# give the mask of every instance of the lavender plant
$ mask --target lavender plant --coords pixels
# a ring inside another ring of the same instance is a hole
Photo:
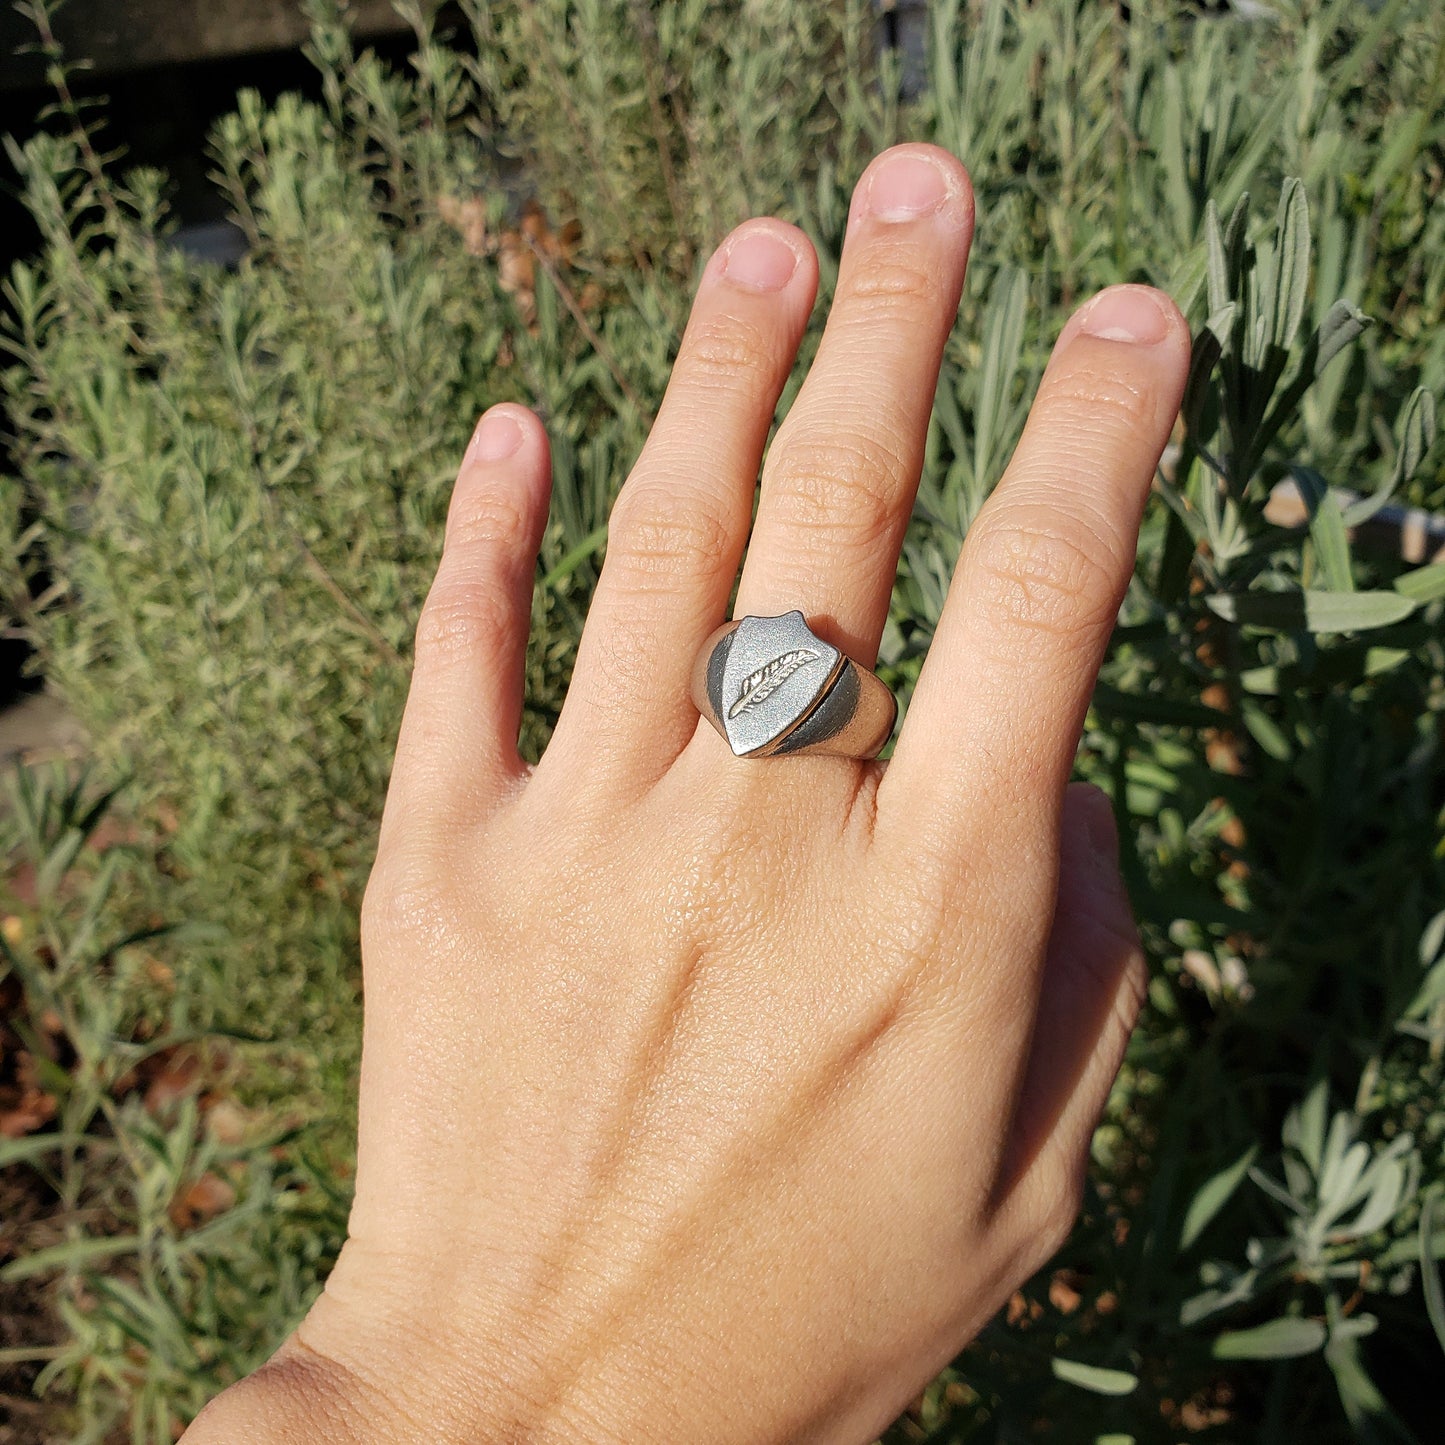
[[[215,173],[249,245],[234,272],[191,261],[171,245],[164,178],[124,168],[50,56],[60,101],[38,133],[11,147],[44,243],[4,286],[14,466],[0,484],[0,577],[11,618],[89,734],[105,777],[122,777],[137,861],[97,896],[91,938],[143,910],[211,926],[187,941],[172,1000],[194,1032],[245,1037],[235,1084],[251,1108],[298,1108],[298,1131],[233,1150],[236,1200],[205,1226],[170,1217],[176,1193],[219,1158],[198,1102],[165,1118],[99,1103],[0,1150],[0,1167],[49,1170],[64,1247],[8,1266],[11,1276],[55,1280],[64,1335],[44,1378],[73,1438],[166,1441],[207,1390],[262,1359],[320,1285],[345,1208],[343,1136],[358,1043],[355,921],[406,683],[411,631],[438,552],[450,476],[476,412],[504,396],[538,407],[553,438],[556,492],[536,581],[525,746],[539,751],[562,698],[616,491],[658,405],[698,265],[727,226],[758,209],[788,214],[809,229],[832,287],[851,182],[872,150],[904,135],[938,140],[970,164],[981,222],[959,326],[950,342],[882,659],[906,703],[961,542],[1011,452],[1053,336],[1073,303],[1107,282],[1143,279],[1169,288],[1194,320],[1196,362],[1078,758],[1078,773],[1110,789],[1129,841],[1125,862],[1153,970],[1150,1002],[1096,1143],[1091,1197],[1071,1243],[894,1428],[891,1441],[1095,1439],[1427,1440],[1411,1383],[1440,1349],[1445,925],[1445,574],[1408,515],[1445,510],[1434,410],[1445,382],[1445,50],[1431,0],[1314,0],[1221,21],[1160,0],[1115,9],[1058,0],[936,0],[926,93],[906,104],[860,1],[662,5],[646,0],[465,4],[447,32],[432,5],[405,0],[416,57],[397,71],[354,42],[342,4],[311,0],[319,99],[241,97],[212,137]],[[59,913],[51,926],[74,969],[9,956],[0,969],[101,1041],[132,1027]],[[9,844],[63,874],[81,854],[39,824]],[[137,974],[125,1009],[164,1012]]]

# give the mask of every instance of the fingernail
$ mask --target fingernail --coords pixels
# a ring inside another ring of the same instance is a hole
[[[1097,338],[1146,345],[1162,341],[1169,332],[1169,320],[1155,292],[1145,286],[1121,285],[1104,290],[1087,306],[1080,319],[1080,332]]]
[[[879,219],[887,221],[911,220],[937,211],[950,194],[947,180],[940,166],[932,159],[916,153],[906,152],[893,155],[881,162],[871,175],[863,209]]]
[[[775,234],[763,229],[749,229],[736,236],[724,257],[723,272],[730,281],[747,289],[762,292],[774,292],[782,289],[794,274],[798,260],[796,252]]]
[[[466,461],[498,461],[510,455],[518,449],[523,439],[523,430],[513,416],[505,412],[493,410],[484,414],[477,426],[467,452]]]

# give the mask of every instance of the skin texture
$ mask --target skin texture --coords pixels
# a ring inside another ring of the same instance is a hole
[[[613,511],[606,559],[559,727],[535,771],[515,751],[534,562],[548,501],[547,437],[528,410],[505,404],[484,417],[458,475],[441,565],[417,631],[415,672],[362,920],[365,1009],[357,1192],[347,1245],[320,1301],[271,1363],[215,1400],[185,1437],[187,1445],[227,1442],[865,1442],[874,1438],[1065,1238],[1078,1211],[1089,1143],[1146,984],[1106,798],[1068,778],[1088,698],[1132,566],[1140,514],[1186,380],[1189,330],[1169,299],[1142,286],[1113,287],[1080,309],[1060,335],[1016,455],[970,533],[893,760],[736,760],[688,700],[695,651],[721,620],[747,542],[735,616],[802,609],[820,634],[871,667],[915,490],[943,342],[954,320],[974,225],[971,188],[960,163],[933,146],[903,145],[873,161],[855,193],[836,297],[816,363],[768,453],[750,542],[750,507],[774,408],[815,296],[818,263],[803,233],[774,219],[745,222],[708,263],[658,422]]]

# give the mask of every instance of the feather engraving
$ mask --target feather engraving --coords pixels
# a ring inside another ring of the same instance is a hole
[[[797,670],[821,655],[815,649],[803,647],[786,652],[748,676],[743,683],[739,697],[729,710],[727,715],[730,720],[745,709],[763,702]]]

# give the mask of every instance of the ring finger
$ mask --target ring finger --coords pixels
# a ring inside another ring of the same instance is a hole
[[[958,160],[933,145],[911,144],[893,148],[873,161],[855,190],[836,293],[816,360],[768,455],[754,528],[734,615],[772,615],[796,608],[819,620],[821,633],[866,666],[872,666],[887,614],[902,539],[916,490],[944,344],[956,314],[973,227],[973,200],[968,175]]]
[[[607,556],[589,612],[564,710],[540,770],[570,780],[584,772],[620,774],[643,786],[665,771],[697,727],[688,687],[694,653],[723,615],[743,550],[761,457],[777,401],[792,365],[816,292],[817,262],[809,242],[798,229],[774,220],[754,220],[737,229],[710,260],[704,275],[658,418],[609,518]]]

